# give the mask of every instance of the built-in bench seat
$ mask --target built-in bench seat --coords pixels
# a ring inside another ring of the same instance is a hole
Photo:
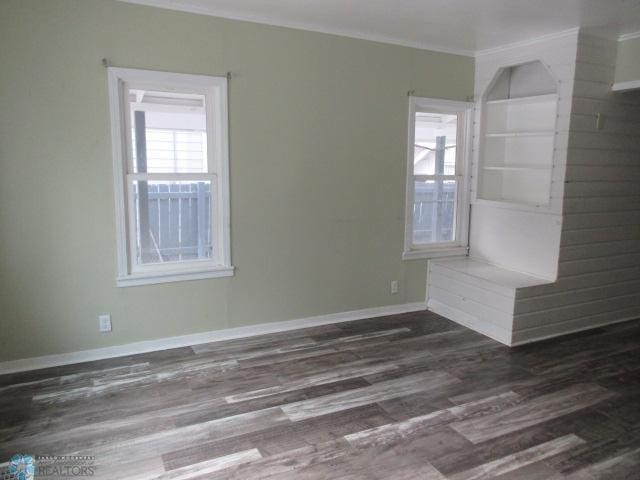
[[[515,302],[518,290],[550,283],[550,280],[525,274],[500,267],[469,257],[454,257],[430,260],[428,269],[427,304],[428,308],[437,313],[508,345],[512,345],[512,333]]]

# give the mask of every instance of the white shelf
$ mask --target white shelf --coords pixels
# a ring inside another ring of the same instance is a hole
[[[525,200],[504,196],[491,198],[478,198],[472,203],[478,204],[491,205],[491,206],[514,209],[524,209],[530,211],[534,211],[543,208],[547,208],[549,204],[549,201],[533,202],[535,201],[523,201]]]
[[[446,269],[467,276],[483,280],[511,289],[517,289],[549,283],[549,280],[543,278],[497,266],[482,260],[469,257],[459,258],[439,259],[430,261],[430,265]]]
[[[547,102],[552,103],[557,101],[559,95],[555,94],[538,95],[525,97],[520,97],[507,99],[503,99],[489,100],[485,102],[488,105],[512,104],[529,103],[543,103]]]
[[[503,138],[526,137],[549,137],[555,135],[555,131],[519,131],[515,132],[500,132],[486,133],[485,136],[487,138]]]
[[[515,66],[503,71],[491,87],[485,104],[486,108],[482,110],[477,177],[477,190],[475,198],[499,203],[519,205],[526,208],[544,208],[549,206],[553,168],[554,148],[557,130],[557,104],[559,95],[552,90],[556,84],[541,63],[534,63],[525,67]],[[514,98],[504,98],[513,95],[521,95]],[[514,76],[514,70],[520,74]]]
[[[521,166],[484,166],[483,169],[485,170],[508,171],[548,171],[552,169],[551,165],[526,165]]]

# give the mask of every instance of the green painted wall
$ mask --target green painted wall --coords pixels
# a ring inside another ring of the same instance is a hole
[[[636,38],[634,39],[626,40],[618,43],[618,50],[615,74],[615,82],[636,81],[640,80],[640,38]]]
[[[101,347],[137,341],[392,304],[425,300],[426,261],[402,262],[407,90],[431,97],[463,99],[473,91],[473,59],[346,38],[131,5],[109,0],[3,0],[0,4],[0,306],[0,359],[11,359]],[[234,73],[230,86],[232,257],[237,270],[235,277],[129,288],[115,288],[114,206],[106,71],[99,61],[107,56],[114,65],[200,74]],[[103,311],[112,313],[114,329],[111,334],[98,334],[96,316]],[[402,292],[390,296],[389,281],[398,278]]]

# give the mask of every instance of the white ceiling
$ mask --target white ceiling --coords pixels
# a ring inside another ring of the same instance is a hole
[[[129,2],[216,16],[322,32],[422,48],[470,55],[480,51],[580,27],[594,28],[601,33],[615,37],[640,31],[640,0],[122,0]]]

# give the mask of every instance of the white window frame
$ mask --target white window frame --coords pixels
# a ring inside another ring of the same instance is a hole
[[[232,276],[235,268],[231,265],[230,234],[229,169],[227,77],[183,74],[135,69],[108,67],[108,84],[111,119],[117,244],[117,286],[122,287],[190,280]],[[130,186],[133,180],[140,179],[155,181],[167,180],[176,181],[203,180],[211,180],[211,236],[215,245],[213,258],[139,265],[135,261],[135,229],[133,214],[133,197]],[[135,174],[132,162],[131,125],[129,103],[126,93],[129,87],[145,89],[200,94],[205,96],[207,144],[207,171],[201,174],[181,173],[155,173]]]
[[[469,201],[470,180],[469,176],[471,152],[471,122],[474,104],[467,102],[409,96],[409,104],[407,154],[406,194],[405,205],[405,228],[404,249],[402,257],[405,260],[461,255],[466,255],[468,251]],[[457,187],[455,221],[455,240],[451,242],[443,242],[417,245],[413,243],[413,222],[414,182],[415,178],[424,179],[443,177],[435,175],[414,175],[415,113],[421,111],[446,114],[454,114],[458,115],[456,147],[456,171],[454,177],[457,181]]]

